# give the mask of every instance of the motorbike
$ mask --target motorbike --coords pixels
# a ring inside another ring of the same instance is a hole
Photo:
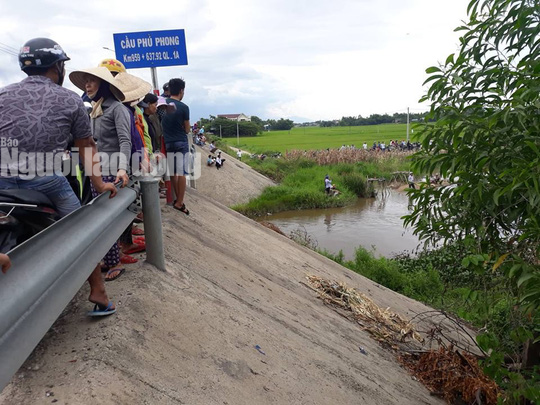
[[[44,194],[35,190],[17,189],[11,189],[7,190],[0,190],[0,253],[6,253],[12,249],[46,228],[56,222],[59,218],[50,199]]]

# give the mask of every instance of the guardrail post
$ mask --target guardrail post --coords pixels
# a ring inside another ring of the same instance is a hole
[[[151,177],[144,177],[139,179],[141,188],[145,236],[147,262],[153,265],[160,270],[165,271],[165,264],[163,242],[162,224],[160,203],[159,184],[159,179]]]

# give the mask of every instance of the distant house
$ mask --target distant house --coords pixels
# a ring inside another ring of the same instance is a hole
[[[220,118],[225,118],[234,121],[251,121],[251,117],[242,113],[240,114],[218,114],[217,117]]]

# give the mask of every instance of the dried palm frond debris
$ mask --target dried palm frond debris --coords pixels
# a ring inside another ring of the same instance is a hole
[[[404,353],[398,357],[401,363],[421,382],[435,395],[443,397],[449,403],[464,402],[468,404],[482,404],[487,405],[496,404],[501,391],[496,383],[485,375],[479,366],[476,357],[469,353],[458,351],[451,347],[441,347],[436,351],[430,351],[422,353]]]
[[[374,162],[380,163],[399,158],[405,158],[410,155],[414,151],[377,151],[358,149],[346,149],[342,150],[338,149],[330,149],[328,150],[292,150],[285,153],[284,158],[288,160],[308,159],[314,161],[319,165],[325,165],[343,163]]]
[[[393,312],[388,308],[384,309],[375,304],[370,298],[352,288],[348,288],[345,284],[327,280],[316,276],[307,276],[310,287],[317,291],[323,301],[327,304],[334,305],[351,312],[355,320],[378,341],[389,345],[397,350],[397,344],[405,342],[409,337],[419,342],[423,342],[423,338],[417,332],[411,322],[399,315]]]
[[[278,233],[284,236],[287,236],[279,227],[269,222],[265,221],[260,221],[259,223],[265,227]]]
[[[375,304],[370,298],[352,288],[348,288],[345,284],[315,276],[306,276],[309,287],[318,292],[319,296],[326,304],[351,313],[347,318],[355,321],[375,339],[380,343],[397,351],[398,359],[411,374],[428,388],[432,395],[443,397],[448,403],[495,405],[501,392],[496,383],[485,375],[479,366],[477,356],[464,350],[457,350],[453,344],[446,345],[444,339],[430,335],[437,334],[442,328],[434,328],[427,334],[431,342],[436,341],[441,346],[436,350],[408,350],[403,343],[408,340],[417,346],[425,341],[415,328],[412,322],[393,312],[388,308],[384,309]],[[449,337],[446,341],[452,341]]]

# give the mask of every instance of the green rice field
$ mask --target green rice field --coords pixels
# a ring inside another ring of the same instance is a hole
[[[265,132],[255,137],[240,137],[239,144],[236,138],[227,138],[223,140],[230,146],[237,147],[255,153],[279,152],[283,153],[290,150],[317,150],[331,148],[338,148],[344,145],[353,145],[360,149],[365,140],[370,148],[374,142],[384,142],[388,145],[390,140],[406,140],[407,124],[383,124],[381,125],[341,127],[296,127],[288,131],[275,131]],[[411,139],[413,141],[415,129],[411,124]]]

